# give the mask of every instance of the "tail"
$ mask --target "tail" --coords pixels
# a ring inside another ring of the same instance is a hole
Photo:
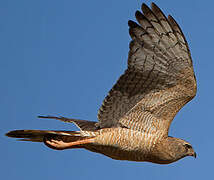
[[[66,122],[71,122],[77,125],[80,129],[80,131],[70,131],[40,130],[17,130],[11,131],[6,134],[6,136],[14,138],[19,138],[20,141],[43,142],[50,148],[60,150],[70,148],[81,148],[86,145],[84,144],[89,144],[93,142],[93,139],[96,133],[95,134],[96,129],[97,131],[96,122],[81,120],[65,118],[66,117],[45,116],[39,116],[39,118],[44,118],[55,119],[60,120]]]
[[[13,130],[15,131],[11,131],[6,134],[5,135],[9,137],[16,138],[21,138],[18,140],[23,141],[41,142],[43,142],[44,136],[53,136],[51,137],[58,136],[62,136],[76,137],[80,136],[80,133],[75,131],[60,131],[42,130]]]
[[[21,138],[18,140],[23,141],[40,142],[44,142],[47,146],[53,149],[60,150],[71,148],[83,148],[85,144],[89,144],[93,143],[93,136],[83,136],[80,132],[76,131],[58,131],[40,130],[15,130],[7,133],[6,136],[14,138]]]

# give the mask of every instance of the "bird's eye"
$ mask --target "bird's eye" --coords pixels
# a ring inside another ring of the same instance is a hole
[[[188,149],[192,149],[192,146],[189,144],[185,144],[184,146]]]

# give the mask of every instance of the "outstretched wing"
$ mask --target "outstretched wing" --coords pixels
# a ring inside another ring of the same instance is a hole
[[[180,28],[174,19],[170,15],[167,19],[160,9],[153,3],[151,8],[142,3],[142,13],[138,11],[136,13],[136,18],[139,24],[129,20],[129,32],[132,39],[130,43],[130,49],[128,59],[128,68],[113,87],[105,99],[98,113],[98,117],[99,121],[98,126],[103,127],[109,127],[121,125],[130,128],[145,131],[149,127],[156,131],[160,129],[167,133],[171,122],[178,111],[189,101],[196,95],[196,82],[194,74],[190,52],[185,38]]]

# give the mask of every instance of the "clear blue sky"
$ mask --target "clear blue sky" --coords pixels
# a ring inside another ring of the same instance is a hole
[[[180,25],[189,43],[191,51],[198,83],[198,90],[196,98],[183,108],[176,117],[172,124],[170,131],[171,136],[182,138],[192,143],[198,155],[197,159],[190,157],[185,158],[173,164],[167,165],[159,165],[148,163],[141,163],[113,160],[102,155],[82,150],[75,150],[55,151],[46,147],[42,144],[34,143],[19,142],[4,136],[7,131],[15,129],[56,129],[77,130],[73,125],[51,120],[37,119],[37,115],[59,115],[81,119],[96,120],[97,112],[105,96],[126,67],[128,52],[129,37],[127,21],[134,18],[135,10],[140,9],[141,3],[146,2],[149,6],[152,1],[132,0],[110,0],[106,1],[100,0],[80,1],[68,0],[0,0],[0,83],[0,110],[1,114],[0,141],[0,159],[1,179],[7,180],[16,179],[28,180],[49,179],[53,180],[64,179],[78,179],[82,180],[91,179],[98,179],[107,180],[116,178],[125,180],[136,179],[148,180],[161,179],[185,180],[190,179],[213,179],[213,151],[214,147],[213,138],[213,131],[214,121],[212,116],[214,84],[213,68],[214,64],[213,55],[213,42],[214,36],[213,11],[214,1],[207,1],[181,0],[177,1],[167,0],[159,0],[153,1],[167,14],[171,14]]]

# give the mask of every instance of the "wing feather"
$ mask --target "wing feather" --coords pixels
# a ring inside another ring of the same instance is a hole
[[[171,122],[178,111],[196,95],[196,82],[194,74],[190,52],[187,42],[180,28],[174,19],[170,16],[167,18],[159,8],[153,2],[151,10],[147,5],[142,4],[142,13],[138,10],[135,14],[138,24],[133,21],[129,21],[129,32],[132,39],[130,43],[130,49],[128,57],[128,68],[113,87],[105,99],[98,113],[99,124],[96,124],[100,127],[124,126],[128,128],[146,131],[150,128],[156,131],[160,130],[167,133]]]

